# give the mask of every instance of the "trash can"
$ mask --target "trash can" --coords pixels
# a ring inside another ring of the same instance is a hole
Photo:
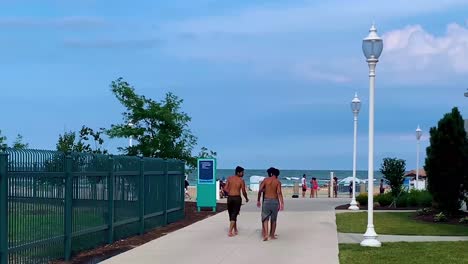
[[[366,184],[365,183],[361,183],[360,186],[360,191],[358,192],[362,193],[366,193]]]
[[[299,184],[296,180],[293,185],[293,193],[292,198],[299,198]]]

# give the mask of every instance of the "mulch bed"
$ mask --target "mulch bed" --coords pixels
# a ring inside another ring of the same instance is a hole
[[[393,210],[415,210],[420,209],[417,207],[398,207],[394,208],[394,207],[389,208],[388,206],[376,206],[375,205],[374,210],[384,211]],[[344,204],[346,205],[342,205],[335,207],[335,210],[348,210],[350,204]],[[367,205],[360,208],[364,209],[362,210],[367,210]]]
[[[125,239],[117,241],[112,244],[96,248],[88,251],[82,252],[73,257],[72,260],[67,262],[63,261],[55,261],[50,263],[57,264],[92,264],[97,263],[129,250],[182,228],[221,212],[227,210],[227,205],[218,203],[216,212],[208,211],[197,212],[196,202],[185,202],[185,218],[179,221],[160,228],[156,228],[140,236],[135,236]]]
[[[464,224],[460,223],[459,222],[462,217],[468,217],[468,212],[459,212],[457,215],[453,216],[449,216],[447,217],[447,221],[443,222],[439,222],[437,223],[450,224],[459,225],[463,225],[468,227],[468,224]],[[435,223],[433,220],[435,214],[432,214],[428,215],[421,215],[419,216],[415,215],[414,218],[416,220],[427,222]]]

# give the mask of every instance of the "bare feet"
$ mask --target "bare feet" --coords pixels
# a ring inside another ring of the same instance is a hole
[[[263,240],[264,241],[268,241],[268,237],[264,237]]]
[[[229,232],[228,235],[229,237],[233,237],[235,235],[233,233]]]
[[[238,230],[235,230],[234,233],[234,235],[238,235]]]
[[[277,239],[277,236],[275,234],[274,236],[270,236],[270,239],[275,240]]]

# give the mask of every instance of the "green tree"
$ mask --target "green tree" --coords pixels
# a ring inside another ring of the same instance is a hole
[[[80,131],[78,137],[77,136],[76,132],[66,132],[62,135],[59,135],[58,141],[56,145],[56,150],[64,152],[81,152],[99,154],[106,154],[109,152],[103,147],[104,141],[102,138],[102,134],[104,133],[104,129],[100,129],[99,131],[95,131],[89,127],[83,126]]]
[[[197,157],[198,158],[215,158],[217,156],[217,152],[211,151],[213,150],[209,150],[205,147],[202,147]]]
[[[5,150],[7,147],[6,140],[8,139],[4,136],[2,136],[1,131],[0,129],[0,150]]]
[[[23,143],[23,136],[19,134],[18,134],[13,144],[13,148],[16,149],[27,149],[29,146],[29,144],[25,143]]]
[[[394,158],[384,158],[381,166],[380,171],[384,176],[384,178],[388,181],[391,188],[391,194],[395,200],[401,192],[404,180],[404,176],[406,168],[406,164],[405,160]]]
[[[111,138],[134,138],[136,142],[133,146],[119,149],[128,155],[141,155],[145,157],[154,157],[168,159],[177,159],[185,161],[189,168],[194,168],[196,165],[196,160],[198,156],[193,155],[192,152],[197,143],[197,139],[192,133],[188,126],[191,119],[186,113],[181,110],[183,100],[171,93],[165,94],[165,99],[158,101],[137,94],[132,86],[121,78],[111,82],[111,89],[113,93],[126,110],[123,114],[123,124],[114,124],[107,132]],[[207,155],[215,154],[215,152],[208,153],[208,151],[205,147],[200,154]]]
[[[464,121],[458,109],[455,106],[450,113],[445,114],[443,118],[438,122],[438,126],[430,128],[430,145],[426,150],[427,154],[424,167],[428,178],[428,187],[433,197],[434,203],[440,210],[449,213],[454,213],[458,211],[461,205],[461,201],[463,198],[463,190],[461,187],[468,174],[468,141],[466,132],[464,128]]]

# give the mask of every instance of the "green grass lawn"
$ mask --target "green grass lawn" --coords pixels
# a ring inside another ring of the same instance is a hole
[[[393,243],[383,243],[382,247],[378,248],[361,247],[359,244],[339,244],[339,255],[340,263],[352,264],[369,263],[381,264],[392,263],[433,264],[444,263],[457,264],[468,263],[468,241],[460,242],[419,242],[409,243],[405,242]]]
[[[452,236],[468,236],[468,230],[467,226],[438,223],[423,222],[412,219],[414,213],[410,212],[397,213],[395,212],[380,212],[378,213],[374,213],[374,223],[377,234],[408,235],[429,235]],[[349,233],[363,233],[366,231],[367,221],[367,212],[360,212],[358,213],[336,213],[336,221],[338,232]]]
[[[23,203],[15,207],[14,210],[10,211],[8,216],[9,220],[8,226],[9,232],[8,238],[11,246],[21,245],[22,244],[39,240],[51,238],[57,236],[64,235],[64,224],[63,207],[50,205],[44,206],[40,204],[27,204]],[[73,222],[73,229],[77,231],[106,224],[105,220],[102,215],[102,212],[91,209],[83,208],[75,208],[73,212],[74,213]],[[47,210],[41,209],[43,208],[47,208]]]

